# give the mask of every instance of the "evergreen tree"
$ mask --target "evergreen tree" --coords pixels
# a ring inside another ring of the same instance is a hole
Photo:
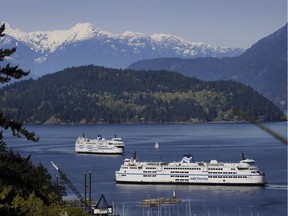
[[[1,110],[0,111],[0,125],[4,130],[11,129],[13,136],[18,136],[22,135],[24,136],[29,140],[36,141],[39,139],[35,137],[35,132],[30,132],[25,129],[22,122],[18,122],[7,118]],[[29,74],[29,70],[28,72],[23,71],[23,70],[18,68],[18,64],[17,66],[11,66],[9,63],[4,66],[0,65],[0,84],[4,84],[10,82],[11,79],[19,79]],[[4,59],[10,56],[16,51],[16,47],[9,49],[4,49],[0,48],[0,63],[3,63]],[[3,130],[1,130],[0,133],[0,151],[6,151],[7,149],[6,145],[3,139]],[[5,36],[4,32],[5,28],[5,24],[3,24],[0,28],[0,38]]]
[[[23,136],[32,141],[37,142],[38,140],[34,132],[30,132],[23,127],[23,122],[16,121],[5,116],[3,112],[0,111],[0,126],[2,129],[0,132],[0,215],[18,215],[22,216],[31,215],[63,215],[59,202],[62,196],[65,192],[63,187],[58,188],[55,183],[51,182],[51,177],[46,168],[41,165],[35,166],[31,163],[30,156],[24,158],[18,153],[14,153],[12,149],[8,149],[3,137],[3,130],[11,129],[13,136]],[[3,67],[0,64],[0,84],[4,84],[9,82],[13,79],[19,79],[29,74],[16,66],[12,67],[9,63]],[[12,48],[10,49],[0,49],[0,63],[4,63],[4,60],[15,52],[17,48]],[[4,36],[5,24],[0,27],[0,38]]]

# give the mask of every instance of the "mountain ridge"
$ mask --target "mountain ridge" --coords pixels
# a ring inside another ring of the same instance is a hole
[[[174,57],[193,58],[203,56],[215,56],[219,57],[232,56],[236,56],[243,53],[245,49],[237,48],[224,48],[201,42],[190,42],[177,36],[160,33],[155,33],[149,36],[142,33],[132,32],[127,31],[121,34],[113,34],[94,27],[91,23],[79,23],[67,30],[43,31],[39,31],[27,33],[14,29],[8,24],[5,30],[6,37],[0,40],[0,46],[12,47],[17,46],[17,55],[11,57],[10,62],[19,65],[24,69],[29,70],[39,77],[44,74],[58,71],[68,67],[86,65],[91,64],[117,68],[125,68],[132,63],[138,60],[142,59],[162,57]]]
[[[40,31],[30,32],[26,33],[18,29],[14,29],[7,23],[5,23],[5,34],[10,36],[17,40],[27,44],[31,47],[35,49],[36,52],[53,52],[60,46],[66,43],[71,43],[83,40],[87,40],[99,35],[104,34],[105,36],[104,31],[97,28],[95,28],[89,23],[78,23],[74,25],[74,26],[67,30]],[[106,34],[109,35],[109,33]]]
[[[229,79],[238,81],[250,86],[261,93],[279,107],[283,110],[287,110],[287,27],[287,23],[286,25],[266,37],[263,38],[254,44],[242,54],[234,57],[216,58],[197,58],[193,59],[171,58],[165,58],[142,60],[134,63],[129,66],[128,69],[141,70],[164,70],[178,72],[188,76],[194,76],[199,79],[208,81],[215,80],[225,80]]]

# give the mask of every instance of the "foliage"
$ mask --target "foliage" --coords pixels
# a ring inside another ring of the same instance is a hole
[[[242,121],[242,117],[233,114],[234,107],[248,113],[259,121],[279,121],[284,114],[271,102],[248,86],[232,81],[214,81],[206,82],[176,73],[163,71],[138,71],[113,69],[89,65],[87,66],[69,68],[56,73],[44,76],[37,80],[27,80],[16,83],[0,90],[0,106],[11,118],[22,119],[29,123],[54,124],[63,123],[72,124],[105,123],[174,122],[195,122],[218,121]]]
[[[40,163],[38,166],[34,166],[31,161],[29,156],[28,158],[24,158],[19,155],[19,153],[14,153],[11,149],[5,153],[0,153],[0,189],[8,185],[11,185],[16,188],[21,188],[21,193],[22,197],[27,198],[31,192],[34,192],[36,196],[42,199],[44,203],[49,205],[56,201],[60,201],[60,199],[57,186],[51,182],[51,177],[45,168]]]
[[[0,213],[1,215],[5,215],[30,216],[43,216],[41,215],[52,216],[63,215],[64,210],[63,209],[59,204],[53,204],[49,206],[46,205],[43,201],[43,200],[36,196],[34,192],[30,193],[28,197],[23,197],[22,192],[20,189],[15,189],[15,187],[11,186],[5,186],[3,190],[0,193]]]
[[[68,216],[85,216],[87,215],[83,209],[74,207],[68,207],[65,209],[65,213],[66,212]]]
[[[60,203],[62,195],[64,192],[63,188],[59,188],[51,181],[51,177],[46,168],[44,168],[40,163],[37,167],[33,165],[30,159],[30,154],[27,158],[23,158],[19,153],[14,153],[12,149],[8,149],[3,137],[3,131],[9,129],[11,129],[13,136],[20,136],[22,135],[28,139],[35,142],[38,141],[34,132],[30,132],[23,127],[23,122],[17,121],[10,117],[4,115],[4,109],[0,114],[0,127],[4,129],[0,131],[0,215],[52,215],[60,215],[61,211]],[[13,79],[19,79],[25,76],[29,73],[18,68],[18,66],[13,67],[8,64],[5,66],[0,68],[0,83],[6,83]],[[2,62],[8,57],[16,51],[16,47],[11,49],[0,49],[0,62]],[[4,36],[5,25],[0,26],[0,37]]]
[[[28,132],[24,127],[23,129],[23,123],[21,122],[17,122],[12,119],[5,117],[4,113],[0,111],[0,126],[6,131],[9,127],[12,131],[12,134],[15,136],[24,135],[28,140],[37,141],[38,139],[32,131],[32,133]],[[29,74],[29,72],[26,72],[21,69],[18,68],[18,66],[10,66],[10,64],[5,65],[7,66],[1,67],[0,65],[0,84],[3,84],[8,82],[12,79],[19,79]],[[0,49],[0,62],[3,62],[5,58],[6,58],[13,54],[16,50],[16,48],[11,48],[13,49]],[[3,139],[3,131],[0,131],[0,145],[2,150],[6,149],[5,143]],[[5,24],[3,24],[0,28],[0,37],[2,37],[6,34],[3,33],[5,29]]]

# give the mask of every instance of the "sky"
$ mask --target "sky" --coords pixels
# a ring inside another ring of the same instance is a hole
[[[44,0],[0,0],[0,22],[6,22],[10,24],[12,28],[17,28],[24,32],[62,30],[71,28],[77,23],[91,23],[95,27],[114,34],[120,34],[126,31],[139,32],[148,35],[155,33],[162,33],[175,35],[191,42],[205,42],[215,46],[228,47],[235,47],[247,49],[259,40],[274,32],[284,26],[287,22],[287,0]]]

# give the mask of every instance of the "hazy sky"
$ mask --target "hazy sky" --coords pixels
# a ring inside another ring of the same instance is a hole
[[[48,31],[53,30],[68,29],[80,22],[88,22],[101,29],[112,33],[117,34],[127,31],[140,32],[149,35],[156,33],[163,33],[176,35],[192,42],[206,42],[216,46],[248,48],[262,38],[272,33],[282,27],[287,23],[287,0],[44,0],[0,0],[0,21],[8,22],[13,28],[17,28],[25,32],[36,31]]]

